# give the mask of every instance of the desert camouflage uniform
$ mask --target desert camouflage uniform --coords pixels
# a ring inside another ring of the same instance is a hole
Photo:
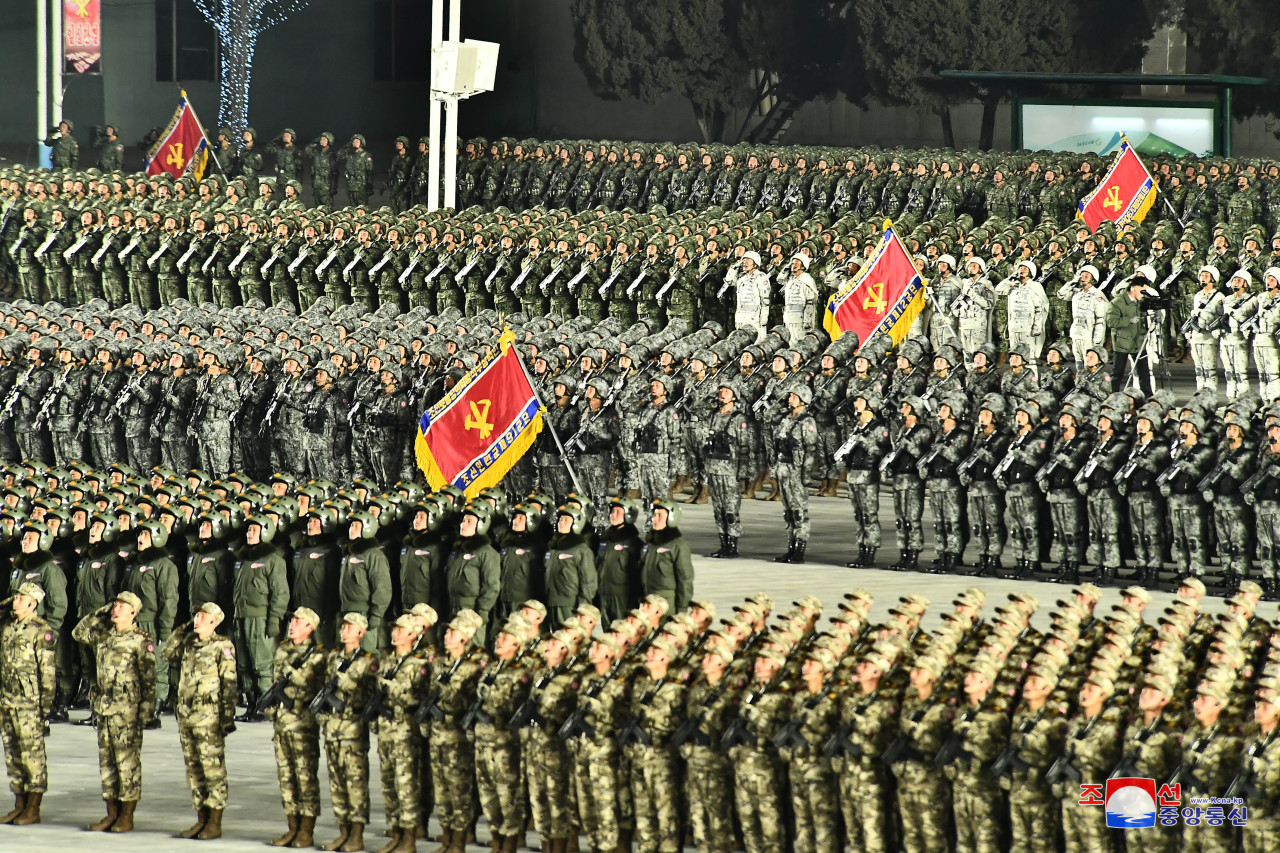
[[[166,662],[180,666],[175,708],[181,745],[194,807],[200,809],[222,810],[226,808],[228,792],[225,758],[224,728],[233,724],[237,691],[236,659],[231,641],[224,636],[215,633],[206,640],[200,639],[192,629],[180,628],[168,636],[162,651]]]
[[[321,720],[324,734],[330,791],[335,821],[340,825],[358,823],[367,825],[369,814],[369,730],[361,715],[373,689],[374,674],[378,671],[377,657],[357,649],[351,656],[342,648],[329,651],[322,681],[327,685],[331,680],[335,682],[334,696],[345,704],[343,711],[322,713]],[[343,664],[347,664],[345,671],[340,671]]]
[[[20,622],[9,612],[0,623],[0,739],[3,743],[11,790],[16,794],[43,793],[47,790],[47,770],[43,723],[52,706],[56,689],[55,662],[56,633],[47,622],[34,614]]]
[[[273,721],[273,741],[282,800],[285,814],[316,818],[320,811],[319,763],[320,751],[318,719],[309,711],[309,704],[322,685],[326,656],[312,638],[297,646],[287,639],[277,646],[273,663],[273,681],[287,676],[284,702],[267,712]]]

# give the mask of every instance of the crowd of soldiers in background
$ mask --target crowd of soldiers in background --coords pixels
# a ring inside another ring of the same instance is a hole
[[[76,660],[64,638],[78,613],[77,639],[88,644],[91,623],[116,601],[129,603],[153,648],[189,630],[186,614],[225,613],[217,628],[234,642],[243,723],[272,718],[287,827],[276,846],[310,847],[320,809],[318,763],[324,745],[338,837],[327,849],[360,850],[369,816],[369,734],[377,735],[389,851],[411,852],[434,811],[450,853],[461,852],[483,814],[497,850],[515,853],[532,827],[544,850],[563,853],[581,836],[597,851],[676,851],[688,840],[702,851],[763,853],[792,844],[798,852],[973,850],[1269,851],[1276,840],[1272,807],[1280,787],[1280,634],[1258,611],[1263,588],[1245,580],[1218,617],[1201,611],[1204,583],[1187,577],[1170,605],[1155,615],[1147,589],[1133,585],[1106,611],[1093,584],[1076,585],[1057,605],[1046,632],[1030,625],[1041,604],[1031,593],[1015,592],[988,617],[982,589],[966,588],[931,632],[920,628],[931,602],[917,593],[903,595],[880,622],[868,617],[874,599],[864,588],[848,593],[825,623],[823,602],[806,595],[783,612],[765,592],[752,595],[723,617],[693,590],[678,504],[659,500],[642,538],[640,504],[623,497],[609,501],[607,527],[590,530],[591,500],[575,495],[559,507],[539,493],[512,507],[498,489],[467,502],[458,489],[303,482],[283,473],[262,481],[166,470],[7,467],[0,533],[22,547],[12,557],[11,591],[37,597],[41,616],[59,637],[57,719],[82,674],[97,710],[110,707],[92,653]],[[1157,825],[1113,835],[1101,800],[1081,786],[1113,775],[1150,777],[1163,787]],[[200,837],[218,837],[226,800],[225,769],[215,802],[188,761]],[[173,707],[172,652],[143,672],[139,707]],[[108,817],[91,828],[129,831],[141,789],[108,795]],[[181,716],[219,697],[200,686],[183,657]],[[19,787],[25,765],[9,763]]]

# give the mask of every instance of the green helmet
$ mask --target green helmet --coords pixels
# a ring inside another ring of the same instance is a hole
[[[559,529],[558,519],[561,517],[568,517],[572,519],[571,532],[575,534],[582,534],[586,527],[587,523],[587,514],[582,508],[577,506],[563,505],[558,508],[556,513],[557,523],[557,533]]]
[[[664,499],[657,499],[652,502],[651,512],[661,509],[666,510],[667,514],[667,527],[678,527],[682,516],[682,510],[680,505],[672,500]]]
[[[491,522],[491,507],[486,503],[467,503],[462,513],[464,517],[468,515],[475,517],[477,520],[476,535],[480,535],[487,534],[490,528]]]
[[[246,521],[246,529],[251,526],[257,526],[260,530],[260,543],[270,543],[275,535],[277,524],[264,514],[250,516]]]
[[[360,538],[370,540],[375,538],[379,527],[378,520],[370,513],[363,511],[358,511],[350,514],[348,521],[349,523],[360,522],[361,526]]]
[[[622,497],[612,500],[610,504],[610,508],[617,507],[623,509],[625,514],[623,522],[634,525],[638,521],[641,509],[639,502],[634,499]]]
[[[150,536],[151,542],[151,547],[155,549],[161,549],[166,546],[169,536],[169,531],[164,525],[157,521],[151,520],[143,522],[137,526],[137,530],[140,536],[143,532],[147,532]]]

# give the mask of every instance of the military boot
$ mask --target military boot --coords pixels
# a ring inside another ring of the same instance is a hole
[[[720,545],[719,549],[709,554],[708,557],[713,558],[722,558],[727,556],[728,544],[728,536],[722,532],[719,537]]]
[[[73,724],[75,725],[91,727],[96,727],[97,721],[96,713],[91,712],[89,716],[83,719],[77,721]]]
[[[860,546],[858,557],[853,560],[844,563],[844,566],[850,568],[861,568],[866,566],[867,550],[864,546]]]
[[[313,846],[314,842],[314,831],[316,819],[314,816],[300,816],[298,820],[298,828],[297,833],[289,843],[290,848],[308,848]]]
[[[807,540],[801,539],[795,539],[791,557],[789,562],[793,564],[805,564],[805,553],[807,546]]]
[[[1080,583],[1079,578],[1079,564],[1074,561],[1067,561],[1065,571],[1060,577],[1062,583],[1075,585]]]
[[[778,556],[773,559],[773,562],[780,563],[791,563],[794,555],[796,544],[796,540],[793,538],[789,538],[788,548],[786,553]]]
[[[358,853],[363,850],[363,835],[364,823],[354,822],[349,826],[349,834],[346,841],[339,849],[343,853]]]
[[[390,840],[385,844],[377,849],[376,853],[392,853],[400,844],[404,835],[404,830],[398,827],[392,827],[389,831]]]
[[[0,818],[0,824],[11,824],[18,816],[24,812],[28,795],[24,793],[15,793],[15,808],[1,817]],[[108,801],[109,807],[112,801]]]
[[[517,853],[519,846],[520,840],[519,836],[512,835],[508,836],[505,836],[503,846],[500,853]]]
[[[768,479],[766,484],[770,487],[771,491],[769,495],[763,500],[768,501],[780,501],[780,489],[776,477],[772,477]]]
[[[335,851],[340,850],[347,841],[349,837],[352,825],[344,823],[339,823],[339,836],[334,841],[320,848],[326,851]]]
[[[245,723],[256,722],[266,718],[257,713],[257,705],[260,694],[255,690],[248,690],[246,696],[246,702],[245,711],[240,715],[235,717],[235,721]]]
[[[111,799],[105,801],[106,809],[106,816],[102,819],[92,824],[88,825],[87,829],[91,831],[106,831],[110,829],[118,819],[120,812],[120,801]]]
[[[21,814],[16,817],[12,822],[15,825],[23,826],[27,825],[38,824],[41,822],[41,805],[43,794],[42,792],[30,792],[27,796],[25,806]]]
[[[120,805],[119,816],[110,827],[108,831],[118,833],[131,832],[134,828],[134,817],[137,801],[121,800]]]
[[[912,549],[908,552],[909,556],[907,561],[904,566],[904,570],[914,571],[918,570],[918,559],[921,551]]]
[[[204,807],[197,808],[197,817],[196,821],[192,826],[178,834],[178,837],[188,839],[196,837],[204,828],[209,818],[209,810]],[[296,818],[290,817],[290,826],[296,833]]]
[[[402,828],[399,844],[391,850],[391,853],[416,853],[417,827]]]
[[[56,692],[53,705],[48,718],[48,722],[55,723],[64,723],[69,722],[69,717],[67,700],[65,694],[60,690]]]
[[[284,834],[274,839],[269,842],[271,846],[282,847],[289,846],[297,835],[299,829],[300,821],[299,816],[295,815],[286,815],[287,824],[287,828]]]
[[[208,811],[208,820],[204,827],[196,837],[202,840],[214,840],[222,837],[222,821],[223,809],[210,808]]]
[[[727,558],[735,558],[739,556],[738,549],[738,537],[734,536],[727,536],[728,550],[723,556]]]

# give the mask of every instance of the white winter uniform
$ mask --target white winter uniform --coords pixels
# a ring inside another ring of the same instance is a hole
[[[1107,329],[1105,322],[1109,302],[1104,293],[1095,284],[1086,289],[1077,285],[1068,283],[1058,290],[1059,298],[1070,299],[1072,321],[1069,332],[1074,360],[1079,367],[1083,365],[1087,351],[1094,347],[1104,347]]]
[[[814,327],[814,311],[817,300],[817,286],[812,276],[806,271],[794,276],[788,270],[779,277],[784,300],[783,322],[788,331],[790,345],[794,347],[805,334]]]
[[[762,271],[757,269],[752,272],[739,274],[736,281],[736,303],[734,321],[736,328],[753,327],[757,332],[757,341],[763,339],[768,323],[769,309],[771,294],[771,284],[767,275]]]
[[[1038,361],[1045,345],[1045,326],[1049,311],[1048,299],[1041,285],[1033,280],[1025,283],[1015,283],[1010,287],[1008,299],[1008,329],[1010,350],[1020,346],[1025,346],[1033,363]]]

